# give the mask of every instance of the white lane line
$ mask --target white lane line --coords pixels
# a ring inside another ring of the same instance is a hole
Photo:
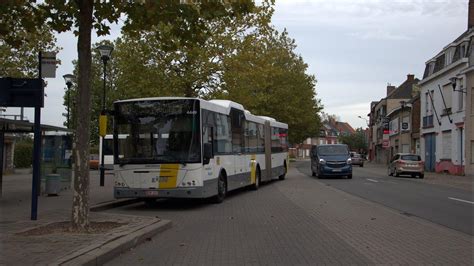
[[[373,182],[379,182],[379,181],[372,179],[367,178],[366,180]]]
[[[467,203],[472,204],[474,204],[474,202],[460,199],[449,197],[447,198],[453,200],[454,200]]]

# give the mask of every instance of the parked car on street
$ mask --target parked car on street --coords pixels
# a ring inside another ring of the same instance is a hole
[[[396,153],[392,158],[389,163],[388,168],[388,175],[391,176],[393,175],[397,177],[403,174],[410,175],[414,177],[418,176],[420,178],[424,178],[424,163],[419,155],[415,154],[403,153]]]
[[[327,144],[321,145],[313,146],[311,150],[311,165],[312,175],[321,178],[327,176],[347,176],[350,180],[352,177],[352,162],[349,151],[348,146],[344,144]]]
[[[358,166],[363,167],[364,165],[364,159],[362,155],[357,153],[351,153],[352,166],[353,165],[360,165]]]

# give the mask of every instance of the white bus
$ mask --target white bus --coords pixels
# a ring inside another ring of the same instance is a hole
[[[228,191],[247,186],[257,190],[261,183],[275,178],[284,179],[288,168],[288,125],[267,117],[253,115],[237,103],[225,100],[212,100],[208,101],[196,98],[168,97],[134,99],[114,102],[114,163],[115,181],[114,194],[115,198],[141,198],[152,201],[158,198],[212,198],[216,202],[222,202]],[[120,136],[125,136],[123,140]]]
[[[114,135],[110,134],[108,134],[103,138],[99,137],[99,165],[101,165],[102,161],[102,152],[104,152],[104,168],[107,170],[113,170],[114,164],[114,143],[113,145],[114,138],[113,140]],[[119,142],[123,141],[127,136],[125,135],[118,135],[117,139],[118,139]],[[104,146],[101,145],[104,140]]]
[[[102,153],[104,153],[104,168],[107,169],[113,169],[114,160],[113,151],[113,135],[106,135],[104,138],[100,137],[99,140],[99,168],[102,163]],[[103,147],[102,142],[104,142],[104,146]]]

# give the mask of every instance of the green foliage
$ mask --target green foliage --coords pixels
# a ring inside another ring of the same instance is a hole
[[[366,140],[364,130],[361,128],[357,128],[355,134],[347,135],[340,135],[338,138],[339,141],[343,143],[348,145],[351,151],[355,151],[359,152],[361,151],[365,153],[367,152],[368,148]]]
[[[254,114],[270,116],[290,125],[290,143],[297,143],[318,132],[321,103],[316,97],[315,89],[316,81],[315,77],[306,73],[308,67],[301,57],[295,53],[296,46],[294,40],[289,37],[287,32],[278,32],[270,24],[273,9],[272,2],[266,1],[252,12],[236,13],[231,16],[216,16],[208,18],[200,27],[202,32],[189,36],[183,33],[188,31],[181,24],[163,20],[154,25],[148,25],[140,29],[125,26],[122,36],[114,42],[114,52],[107,66],[106,108],[110,109],[115,100],[146,97],[176,96],[229,99],[241,103]],[[100,112],[103,90],[103,64],[96,50],[92,48],[92,58],[91,77],[92,87],[91,98],[92,102],[91,115],[91,143],[97,143],[98,139],[97,119]],[[111,123],[107,132],[111,133]]]
[[[253,113],[272,117],[289,125],[289,135],[290,143],[299,143],[318,132],[320,122],[318,114],[321,109],[321,103],[316,97],[315,89],[316,81],[315,77],[306,73],[308,66],[295,51],[296,47],[294,40],[288,37],[288,33],[284,31],[280,33],[271,27],[267,26],[259,28],[242,39],[236,54],[224,61],[226,71],[223,76],[223,90],[216,94],[215,97],[226,98],[243,104],[247,109]],[[272,12],[267,10],[268,14]]]
[[[58,52],[59,48],[55,46],[56,39],[51,32],[49,28],[46,26],[38,31],[26,32],[17,32],[18,35],[24,35],[20,45],[16,40],[8,42],[7,39],[7,35],[0,34],[0,63],[0,77],[29,78],[36,78],[38,75],[38,55],[40,51],[45,51]]]
[[[24,168],[31,167],[32,163],[33,151],[33,140],[30,138],[25,138],[20,140],[15,143],[14,156],[14,164],[16,168]]]

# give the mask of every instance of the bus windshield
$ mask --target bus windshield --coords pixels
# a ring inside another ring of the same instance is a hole
[[[138,163],[192,163],[201,161],[200,148],[200,125],[199,112],[200,108],[198,100],[188,99],[182,99],[178,100],[149,100],[129,102],[120,102],[115,104],[115,108],[114,139],[117,140],[117,135],[126,135],[125,139],[119,142],[116,141],[117,151],[115,154],[115,162],[119,164]]]

